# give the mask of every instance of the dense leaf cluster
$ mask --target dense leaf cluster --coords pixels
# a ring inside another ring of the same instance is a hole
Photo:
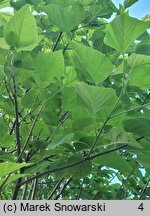
[[[138,0],[125,0],[124,5],[120,5],[119,9],[109,0],[0,0],[0,8],[11,7],[13,13],[8,10],[0,11],[0,199],[142,199],[149,199],[150,193],[149,181],[150,177],[150,81],[150,36],[148,31],[149,25],[149,16],[145,16],[142,20],[130,17],[128,9]]]

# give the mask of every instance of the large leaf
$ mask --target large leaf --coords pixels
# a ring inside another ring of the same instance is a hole
[[[16,12],[14,16],[8,23],[5,28],[4,33],[4,34],[6,41],[10,46],[19,48],[24,47],[26,47],[36,42],[37,40],[37,29],[36,22],[30,10],[28,5],[23,6],[18,12]]]
[[[4,38],[0,38],[0,48],[4,49],[8,49],[6,50],[10,49],[9,45],[7,44]]]
[[[117,100],[117,97],[114,90],[110,88],[99,87],[86,85],[85,83],[81,82],[82,83],[78,83],[76,87],[77,92],[83,103],[88,109],[94,113],[96,113],[102,109],[109,110],[113,107]]]
[[[61,145],[62,144],[66,143],[71,142],[74,136],[74,134],[72,133],[70,134],[69,134],[62,138],[55,140],[48,145],[47,149],[49,150]]]
[[[0,0],[0,8],[4,8],[9,6],[10,4],[10,0]]]
[[[50,84],[53,80],[55,78],[63,76],[64,72],[64,59],[62,53],[62,51],[55,51],[57,52],[45,53],[40,53],[39,55],[34,62],[35,72],[37,76],[37,82],[42,83],[43,83],[43,87],[44,85],[46,86]]]
[[[92,163],[90,161],[86,161],[82,163],[73,167],[66,169],[65,174],[65,175],[70,176],[76,179],[77,179],[83,178],[90,174],[92,167]],[[72,164],[80,161],[83,160],[83,156],[82,158],[79,154],[76,154],[72,156],[66,161],[66,165]]]
[[[75,53],[78,64],[78,65],[75,64],[76,68],[77,66],[79,70],[83,71],[84,74],[89,76],[89,78],[92,82],[99,83],[106,79],[108,75],[109,75],[113,68],[111,61],[100,52],[84,45],[82,45],[78,43],[72,43],[72,46]]]
[[[125,131],[121,129],[117,128],[113,128],[109,131],[111,144],[109,145],[114,145],[127,144],[129,148],[135,148],[133,149],[137,148],[142,149],[142,145],[137,142],[136,141],[133,136],[133,134],[128,133]]]
[[[118,170],[122,172],[123,173],[128,175],[132,170],[132,168],[128,162],[122,157],[117,153],[112,153],[105,155],[95,159],[94,160],[95,163],[101,165],[110,167]]]
[[[63,7],[59,5],[57,5],[51,4],[43,7],[43,11],[47,13],[50,20],[52,24],[58,27],[61,32],[68,32],[75,28],[83,19],[84,17],[84,11],[81,5],[80,5],[76,3],[72,5],[68,5],[67,7]]]
[[[3,151],[1,149],[0,151],[0,159],[4,161],[11,161],[9,162],[13,161],[15,157],[13,157],[15,156],[11,154]]]
[[[5,163],[0,163],[0,178],[4,177],[5,176],[18,170],[23,167],[30,165],[28,163],[28,165],[24,163],[21,164],[9,162],[3,162]]]
[[[150,89],[150,64],[146,64],[144,65],[140,65],[133,68],[131,72],[131,78],[129,83],[131,84],[129,85],[137,86],[141,88],[142,89]]]
[[[138,65],[147,64],[149,64],[150,62],[150,56],[140,54],[136,54],[135,53],[131,54],[131,55],[128,59],[127,61],[130,66],[130,67],[134,67]]]
[[[148,168],[150,168],[150,151],[146,150],[144,151],[140,151],[137,156],[138,161],[145,167]]]
[[[146,55],[150,55],[150,39],[147,43],[147,40],[146,42],[144,41],[143,43],[143,41],[139,43],[136,47],[136,53]]]
[[[142,137],[140,136],[150,137],[150,126],[146,120],[144,119],[140,119],[141,118],[137,119],[129,119],[125,121],[124,122],[124,127],[126,131],[131,132],[137,136],[137,138]]]
[[[102,17],[104,16],[109,17],[111,16],[113,12],[117,12],[117,8],[115,6],[111,1],[112,0],[106,0],[108,1],[102,0],[98,1],[96,2],[98,3],[93,2],[95,3],[92,8],[92,16],[97,16],[95,15]]]
[[[19,178],[28,176],[28,174],[14,174],[12,175],[11,175],[8,179],[5,184],[5,186],[9,185],[11,182],[17,180]],[[2,178],[0,181],[0,186],[5,182],[5,178]]]
[[[127,8],[131,6],[140,0],[125,0],[124,3],[125,8]]]
[[[148,23],[134,18],[129,16],[125,14],[120,14],[122,15],[117,16],[113,21],[108,24],[105,31],[106,33],[106,35],[104,39],[105,44],[117,50],[121,53],[124,54],[131,43],[135,41],[139,35],[140,36],[148,27]]]

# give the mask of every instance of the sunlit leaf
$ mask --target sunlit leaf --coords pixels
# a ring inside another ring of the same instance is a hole
[[[71,4],[65,7],[63,7],[59,5],[51,4],[43,7],[44,12],[46,12],[47,13],[49,18],[52,23],[53,24],[58,27],[61,32],[68,32],[73,29],[83,20],[84,16],[84,11],[81,5],[75,2],[75,4],[71,5]]]
[[[72,44],[73,49],[78,63],[77,67],[75,62],[75,65],[82,73],[86,75],[87,73],[87,79],[91,79],[89,80],[92,81],[96,83],[99,83],[106,79],[107,77],[111,72],[113,68],[111,61],[100,52],[89,47],[82,45],[78,43],[72,43]]]
[[[18,12],[16,12],[14,16],[8,23],[5,28],[4,33],[4,34],[6,41],[10,46],[18,48],[25,47],[26,47],[36,42],[37,40],[37,29],[36,22],[28,5],[23,6]]]
[[[117,16],[113,21],[108,24],[105,31],[106,33],[106,35],[104,39],[105,44],[119,51],[119,52],[124,54],[131,43],[135,41],[139,35],[140,36],[148,27],[148,23],[134,18],[129,16],[125,14],[120,14],[122,15]]]
[[[146,65],[141,65],[134,67],[131,71],[131,77],[130,82],[129,80],[130,85],[137,86],[143,89],[150,89],[150,81],[149,83],[150,77],[150,64],[145,64]],[[143,62],[144,63],[144,59]]]
[[[92,86],[86,85],[86,84],[82,82],[83,83],[78,83],[76,87],[77,92],[83,103],[88,109],[94,113],[96,113],[102,109],[104,109],[108,110],[109,108],[111,109],[116,102],[117,101],[117,97],[114,90],[109,88],[99,87]]]
[[[37,58],[36,58],[34,63],[36,76],[37,76],[37,82],[42,83],[43,83],[42,85],[44,86],[44,82],[46,87],[48,85],[54,80],[52,79],[63,76],[64,72],[64,59],[62,53],[62,51],[56,51],[58,52],[50,53],[40,53]]]

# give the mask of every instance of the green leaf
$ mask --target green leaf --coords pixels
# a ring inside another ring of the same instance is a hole
[[[99,0],[101,1],[94,2],[93,6],[91,12],[92,10],[92,15],[93,17],[97,15],[98,16],[102,17],[104,16],[108,18],[112,15],[113,12],[117,12],[117,8],[115,6],[112,2],[111,0],[106,0],[108,1],[103,0]]]
[[[137,156],[138,161],[145,167],[148,168],[150,168],[150,158],[149,154],[150,156],[150,151],[146,150],[147,151],[144,151],[143,150],[139,152]]]
[[[80,1],[83,5],[87,5],[91,3],[92,0],[80,0]]]
[[[36,59],[35,58],[34,65],[35,71],[37,78],[37,82],[42,84],[42,86],[47,86],[52,82],[54,81],[54,78],[61,77],[64,75],[64,71],[65,67],[64,64],[64,60],[61,49],[59,51],[48,53],[40,53]]]
[[[40,172],[41,172],[46,169],[46,168],[50,166],[50,163],[46,161],[42,161],[41,163],[37,164],[36,165],[32,167],[32,166],[28,168],[25,172],[25,174],[32,175],[35,173]]]
[[[104,39],[105,44],[117,50],[121,53],[124,54],[131,43],[135,41],[148,27],[148,23],[134,18],[129,16],[125,14],[120,14],[122,15],[117,16],[113,21],[108,24],[105,31],[106,33],[106,35]]]
[[[31,51],[32,50],[40,43],[44,36],[40,35],[41,36],[38,36],[36,41],[30,45],[28,46],[19,48],[18,51]]]
[[[127,8],[131,6],[140,0],[125,0],[124,3],[124,7]]]
[[[150,55],[150,42],[140,42],[136,47],[136,53],[146,55]]]
[[[69,66],[67,67],[66,68],[64,80],[64,85],[70,87],[74,87],[78,81],[77,79],[77,75],[75,69],[75,68],[70,66],[69,68]]]
[[[111,110],[111,109],[115,104],[117,100],[117,97],[114,90],[110,88],[98,87],[86,85],[85,83],[81,82],[82,83],[78,83],[76,87],[77,92],[83,103],[88,109],[94,113],[96,113],[102,109],[105,109],[106,111]]]
[[[150,62],[150,56],[140,54],[136,54],[135,53],[131,54],[131,55],[128,59],[127,61],[130,66],[130,67],[134,67],[138,65],[147,64],[149,64]]]
[[[6,161],[10,161],[11,163],[14,159],[14,155],[11,154],[0,150],[0,159]]]
[[[111,72],[113,68],[111,61],[100,52],[84,45],[82,45],[78,43],[73,43],[71,44],[75,53],[78,64],[77,67],[75,63],[75,65],[83,74],[88,75],[88,77],[92,82],[99,83],[105,80]]]
[[[122,157],[117,153],[109,153],[111,154],[104,155],[98,158],[94,159],[94,163],[98,164],[102,166],[107,166],[118,170],[127,175],[132,171],[132,169],[129,163]]]
[[[142,89],[150,89],[150,64],[146,64],[144,65],[140,65],[133,68],[131,72],[131,77],[129,83],[130,85],[137,86]]]
[[[0,178],[4,177],[5,176],[18,170],[23,167],[31,165],[29,164],[24,163],[20,164],[11,162],[3,162],[5,163],[0,163]]]
[[[10,6],[10,0],[1,0],[0,3],[0,8],[4,8]]]
[[[3,65],[0,65],[0,83],[2,81],[4,74],[4,69]]]
[[[55,140],[48,145],[47,150],[48,150],[58,147],[56,146],[61,146],[59,145],[66,143],[71,142],[74,136],[74,134],[72,133],[70,134],[69,134],[62,138]]]
[[[75,109],[76,109],[77,104],[76,99],[76,92],[74,87],[65,87],[62,91],[62,99],[63,109],[66,111],[71,111]]]
[[[27,174],[13,174],[13,175],[9,177],[5,184],[5,186],[9,185],[11,182],[17,180],[19,178],[25,177],[29,175]],[[5,179],[4,178],[0,180],[0,187],[3,183],[4,181],[5,183]]]
[[[13,146],[13,145],[15,141],[15,137],[13,135],[5,134],[5,135],[1,137],[0,142],[0,146],[5,148],[9,148],[9,147]]]
[[[9,21],[4,30],[4,34],[6,42],[11,46],[14,47],[19,48],[26,47],[36,42],[37,40],[37,29],[36,22],[32,14],[28,5],[24,5],[19,11],[15,13],[14,17]]]
[[[83,19],[84,17],[84,11],[81,5],[75,2],[72,6],[71,4],[65,7],[58,5],[51,4],[43,7],[43,11],[47,13],[51,23],[56,26],[58,27],[61,32],[68,32],[75,28]]]
[[[1,137],[7,133],[8,131],[7,123],[1,118],[0,119],[0,129],[1,127],[0,133],[0,137]]]
[[[24,107],[33,108],[33,107],[38,105],[39,104],[38,97],[38,93],[37,89],[32,89],[26,93],[22,98],[21,103],[23,106]],[[31,102],[32,100],[32,104]]]
[[[10,50],[10,47],[6,42],[4,38],[0,38],[0,48],[8,50],[9,48]]]
[[[131,148],[129,147],[134,148],[142,149],[142,145],[137,142],[136,141],[133,136],[133,134],[129,133],[128,133],[122,129],[118,128],[113,128],[109,131],[110,137],[111,144],[110,142],[109,147],[110,145],[114,145],[127,144],[129,149]]]
[[[90,174],[92,167],[92,163],[90,161],[86,161],[82,163],[73,167],[66,169],[65,174],[66,176],[70,176],[76,179],[80,179],[85,177]],[[83,160],[83,157],[78,154],[75,154],[69,158],[66,162],[66,165],[72,164],[80,161]]]
[[[140,118],[138,119],[129,119],[125,121],[124,122],[124,127],[127,132],[130,132],[136,135],[138,135],[137,139],[138,138],[141,136],[150,137],[150,132],[149,134],[150,128],[150,127],[148,123],[145,119],[140,119]]]

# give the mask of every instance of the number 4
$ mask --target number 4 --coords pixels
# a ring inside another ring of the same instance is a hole
[[[139,210],[143,211],[144,209],[143,203],[141,203],[138,208]]]

